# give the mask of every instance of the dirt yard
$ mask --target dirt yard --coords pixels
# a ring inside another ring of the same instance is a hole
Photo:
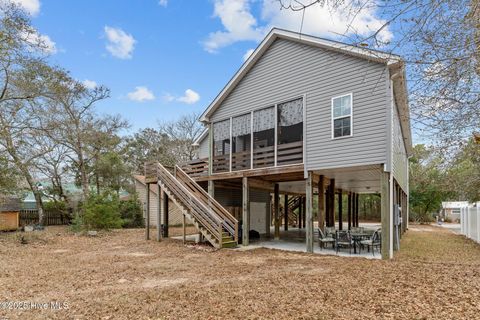
[[[93,237],[77,236],[62,228],[51,227],[45,232],[29,236],[26,244],[21,244],[19,237],[14,234],[0,234],[0,319],[259,319],[460,319],[478,319],[480,310],[480,246],[443,228],[420,226],[411,228],[402,241],[402,251],[391,261],[385,261],[292,253],[263,249],[251,251],[225,250],[216,251],[205,247],[182,245],[180,241],[168,240],[163,242],[145,241],[142,230],[121,230]],[[52,308],[51,302],[58,302],[56,310]]]

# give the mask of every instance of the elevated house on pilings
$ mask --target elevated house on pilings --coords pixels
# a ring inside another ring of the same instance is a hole
[[[199,159],[170,170],[157,163],[146,165],[146,183],[158,183],[163,199],[174,201],[207,239],[216,247],[235,245],[241,241],[244,246],[249,244],[249,230],[255,230],[266,237],[279,238],[282,221],[285,229],[290,225],[304,230],[306,252],[313,252],[316,229],[334,226],[345,229],[358,225],[358,199],[361,194],[375,193],[381,195],[382,258],[391,258],[401,235],[408,226],[408,156],[411,151],[411,138],[404,63],[400,56],[274,28],[203,113],[200,120],[205,124],[206,130],[196,142],[199,149]],[[348,211],[348,219],[334,213]]]

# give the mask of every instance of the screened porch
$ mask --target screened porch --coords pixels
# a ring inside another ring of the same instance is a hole
[[[212,174],[281,166],[297,164],[302,164],[304,160],[304,97],[294,99],[273,105],[269,107],[257,109],[250,112],[215,122],[211,126],[211,138]],[[208,158],[201,158],[193,161],[183,166],[184,170],[192,176],[209,175]]]

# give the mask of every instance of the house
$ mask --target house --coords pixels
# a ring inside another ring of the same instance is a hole
[[[239,242],[240,232],[243,245],[249,245],[249,230],[253,229],[266,236],[280,237],[280,206],[288,207],[293,196],[302,204],[295,211],[305,232],[306,252],[313,252],[315,224],[318,228],[337,226],[348,228],[358,225],[358,194],[380,193],[382,201],[381,225],[382,233],[382,258],[391,258],[398,245],[398,239],[408,226],[408,157],[412,149],[404,62],[400,56],[279,29],[272,29],[254,52],[210,104],[200,118],[207,128],[198,140],[199,159],[174,169],[166,168],[158,163],[146,164],[146,184],[159,184],[162,202],[174,201],[212,244],[218,247]],[[335,211],[343,212],[343,199],[347,199],[348,221],[342,221],[342,214],[336,221]],[[274,227],[272,232],[270,226],[272,219]],[[315,196],[318,206],[313,206]],[[240,208],[239,212],[228,208]],[[283,217],[290,213],[284,210]]]
[[[442,210],[441,214],[442,218],[446,219],[450,219],[450,221],[455,222],[460,221],[461,208],[464,208],[469,206],[469,202],[467,201],[451,201],[449,202],[442,202]]]
[[[149,209],[150,207],[149,222],[147,222],[151,225],[157,225],[158,214],[158,201],[155,200],[158,198],[158,188],[155,186],[150,184],[149,187],[150,191],[149,200]],[[145,203],[147,196],[146,194],[147,186],[145,182],[145,177],[140,175],[134,175],[133,177],[134,179],[135,189],[141,202],[143,210],[144,218],[146,218],[146,203]],[[165,222],[164,221],[168,221],[169,226],[175,226],[183,224],[183,215],[179,208],[173,203],[169,208],[168,212],[168,216],[165,220],[160,223],[162,226]],[[168,236],[168,227],[166,229],[167,234]]]

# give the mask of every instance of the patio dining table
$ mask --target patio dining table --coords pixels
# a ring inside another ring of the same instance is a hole
[[[357,245],[359,245],[360,241],[371,237],[371,234],[363,232],[364,233],[351,233],[352,241],[353,239],[354,249],[354,254],[358,253],[357,252]]]

